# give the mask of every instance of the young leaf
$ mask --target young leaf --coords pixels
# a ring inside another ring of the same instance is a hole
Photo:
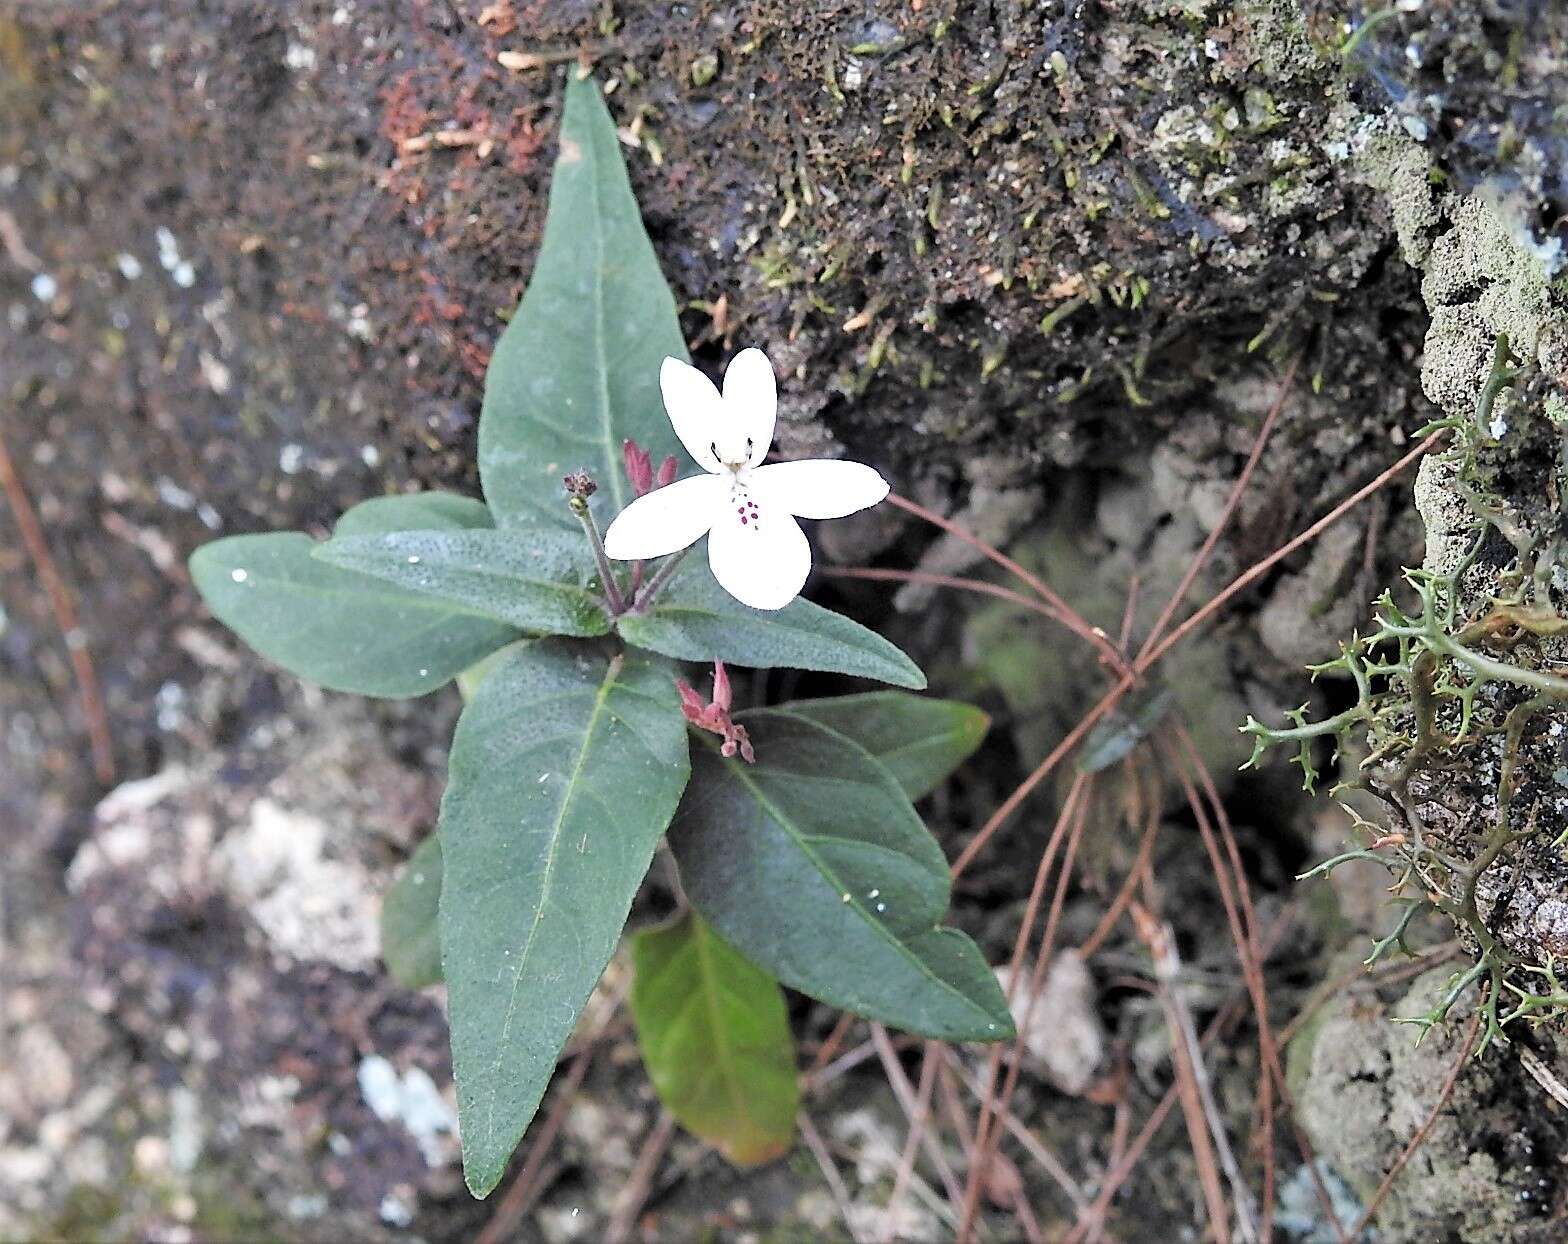
[[[668,924],[636,934],[632,942],[634,976],[630,999],[645,1064],[660,1099],[689,1131],[716,1147],[730,1162],[743,1166],[759,1164],[785,1153],[791,1146],[799,1095],[793,1044],[782,991],[775,981],[736,952],[695,914],[689,912]]]
[[[598,593],[592,557],[581,531],[567,532],[541,528],[512,530],[433,531],[403,531],[369,535],[337,536],[315,550],[315,557],[329,564],[383,579],[408,591],[423,594],[535,633],[588,637],[607,634],[611,623]]]
[[[616,946],[632,900],[689,775],[685,724],[669,669],[632,655],[608,657],[576,644],[547,639],[518,649],[500,661],[481,682],[457,724],[440,821],[443,867],[439,914],[443,973],[449,989],[451,1040],[466,1181],[474,1195],[485,1197],[498,1182],[551,1077],[557,1056]]]
[[[628,643],[681,660],[700,661],[720,660],[754,668],[789,667],[849,674],[918,690],[927,685],[923,673],[902,651],[871,630],[802,598],[777,611],[762,611],[743,605],[720,587],[700,555],[691,555],[645,613],[628,613],[619,620],[619,632]]]
[[[681,451],[662,405],[658,374],[663,357],[688,358],[674,304],[643,226],[622,161],[615,126],[593,82],[575,77],[569,74],[544,236],[525,296],[495,348],[488,371],[479,434],[479,461],[484,494],[502,527],[534,523],[576,530],[576,522],[559,502],[561,475],[584,467],[600,486],[591,506],[602,527],[632,499],[621,460],[623,439],[634,438],[658,460]]]
[[[442,881],[442,856],[439,835],[433,833],[428,836],[415,852],[383,899],[380,920],[382,957],[393,980],[405,988],[418,988],[442,980],[438,916],[438,905]]]
[[[830,1004],[916,1033],[948,1040],[997,1040],[1013,1033],[1005,999],[977,947],[958,931],[938,928],[951,892],[946,860],[893,777],[873,756],[843,735],[781,710],[762,710],[739,715],[757,749],[756,765],[719,756],[716,744],[695,749],[691,784],[669,836],[690,899],[701,915],[746,956],[788,985]]]
[[[312,556],[317,544],[302,532],[229,536],[197,548],[189,562],[193,582],[215,616],[265,657],[294,674],[331,689],[389,698],[417,696],[432,690],[518,636],[513,627],[429,596],[404,590],[378,579],[328,565]]]
[[[787,712],[810,719],[857,742],[886,767],[912,802],[936,788],[976,750],[990,725],[988,716],[978,709],[963,703],[891,691],[877,692],[792,702],[781,707]]]

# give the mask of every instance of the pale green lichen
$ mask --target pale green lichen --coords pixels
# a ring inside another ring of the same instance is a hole
[[[1367,843],[1336,856],[1304,875],[1319,875],[1352,858],[1376,861],[1389,869],[1397,914],[1393,927],[1373,945],[1369,963],[1405,946],[1406,928],[1422,910],[1434,908],[1454,921],[1476,953],[1473,964],[1457,974],[1430,1012],[1409,1021],[1428,1028],[1443,1019],[1472,983],[1485,982],[1483,1048],[1517,1018],[1568,1015],[1568,1005],[1548,964],[1533,963],[1498,935],[1485,911],[1489,871],[1516,860],[1516,848],[1545,831],[1534,815],[1515,816],[1513,806],[1522,779],[1522,742],[1540,714],[1568,704],[1568,680],[1529,656],[1530,647],[1568,632],[1568,621],[1553,607],[1551,586],[1562,545],[1556,536],[1530,532],[1491,491],[1480,456],[1491,440],[1492,414],[1502,394],[1521,377],[1503,337],[1498,339],[1473,412],[1436,421],[1424,433],[1451,438],[1438,459],[1450,493],[1468,510],[1468,551],[1450,566],[1405,571],[1414,605],[1402,606],[1388,590],[1379,598],[1371,631],[1344,644],[1338,658],[1312,667],[1314,676],[1336,673],[1354,686],[1355,701],[1334,716],[1312,720],[1305,706],[1288,713],[1293,725],[1276,730],[1249,717],[1241,730],[1253,739],[1252,766],[1274,745],[1292,745],[1308,790],[1319,776],[1313,749],[1319,739],[1333,740],[1336,758],[1364,738],[1367,755],[1335,788],[1360,787],[1380,797],[1391,811],[1392,829],[1355,820]],[[1484,822],[1462,816],[1459,835],[1434,827],[1427,811],[1432,785],[1454,770],[1491,774],[1495,758],[1495,776]],[[1513,557],[1489,577],[1492,590],[1478,608],[1467,608],[1467,583],[1484,549],[1495,549],[1499,536]],[[1510,992],[1521,1000],[1511,1009],[1504,1007]],[[1481,747],[1489,749],[1485,764],[1475,759]],[[1545,972],[1546,990],[1533,984]]]

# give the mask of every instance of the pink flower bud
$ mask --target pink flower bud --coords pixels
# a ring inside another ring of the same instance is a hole
[[[688,683],[683,680],[676,680],[676,687],[681,700],[681,708],[684,718],[696,724],[701,724],[706,715],[706,703],[699,693]]]
[[[650,455],[633,440],[627,438],[623,443],[623,461],[626,474],[636,496],[643,496],[653,489],[653,478]]]
[[[714,666],[713,693],[712,703],[723,711],[727,713],[732,703],[732,690],[723,660],[716,660]]]
[[[678,469],[678,462],[675,456],[669,455],[663,461],[659,467],[654,486],[660,488],[665,487],[674,482]]]

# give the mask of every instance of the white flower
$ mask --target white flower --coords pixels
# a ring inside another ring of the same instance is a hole
[[[665,358],[659,375],[665,406],[677,436],[706,474],[688,477],[636,499],[614,519],[605,535],[606,552],[616,560],[641,560],[678,552],[707,534],[709,563],[716,580],[740,602],[758,609],[777,610],[792,602],[804,585],[812,564],[809,544],[796,519],[835,519],[875,505],[887,496],[890,486],[875,469],[860,463],[818,459],[762,465],[772,443],[776,413],[776,386],[771,364],[760,350],[751,347],[734,356],[725,374],[722,395],[699,370],[674,358]]]

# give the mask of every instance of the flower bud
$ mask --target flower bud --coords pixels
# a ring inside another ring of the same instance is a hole
[[[650,455],[635,440],[627,439],[623,441],[623,461],[626,474],[635,495],[641,497],[653,489],[653,475]]]

